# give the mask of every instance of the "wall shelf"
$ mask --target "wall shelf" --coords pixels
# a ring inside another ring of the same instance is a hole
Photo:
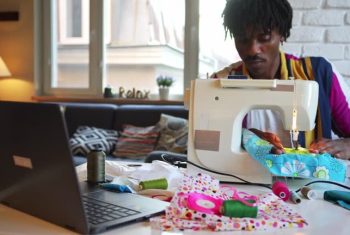
[[[113,98],[91,97],[66,97],[44,96],[34,96],[33,95],[32,100],[38,102],[68,102],[89,103],[102,103],[123,104],[143,104],[164,105],[182,105],[184,104],[183,100],[168,100],[146,99],[135,99]]]

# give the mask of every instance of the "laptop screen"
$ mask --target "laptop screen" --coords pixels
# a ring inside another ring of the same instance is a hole
[[[80,191],[68,142],[67,133],[63,115],[59,105],[55,104],[8,102],[0,102],[0,180],[0,202],[13,208],[62,226],[84,233],[88,233],[88,228],[80,196]]]

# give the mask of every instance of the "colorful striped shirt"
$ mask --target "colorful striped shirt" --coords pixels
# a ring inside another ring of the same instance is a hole
[[[280,51],[281,64],[279,68],[280,72],[280,79],[288,79],[289,77],[293,77],[297,79],[310,80],[314,80],[318,82],[319,86],[319,101],[316,122],[316,126],[314,130],[309,132],[303,133],[299,138],[301,145],[308,147],[312,140],[322,138],[332,138],[332,131],[340,137],[350,137],[350,89],[341,76],[332,66],[327,60],[321,57],[297,57]],[[210,77],[215,78],[227,78],[228,75],[245,75],[249,77],[249,73],[242,60],[229,66],[215,73]]]

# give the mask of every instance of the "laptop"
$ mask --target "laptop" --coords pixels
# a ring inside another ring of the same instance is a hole
[[[163,212],[169,203],[130,193],[119,193],[103,190],[98,187],[78,182],[69,145],[66,125],[63,112],[58,104],[40,103],[0,102],[0,203],[77,232],[85,234],[90,233],[99,233],[123,224],[140,221]]]

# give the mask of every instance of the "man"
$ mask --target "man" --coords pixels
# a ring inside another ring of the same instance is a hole
[[[310,57],[300,58],[281,52],[279,46],[289,37],[292,24],[293,12],[288,0],[227,0],[226,6],[223,13],[225,31],[234,39],[236,47],[242,61],[231,65],[213,74],[212,78],[225,78],[229,75],[245,75],[254,79],[287,79],[292,76],[297,79],[314,80],[319,83],[319,102],[315,129],[310,133],[300,133],[299,138],[302,145],[315,152],[326,152],[343,159],[350,159],[350,111],[349,104],[345,95],[350,93],[349,89],[339,74],[334,69],[331,64],[321,57]],[[252,130],[258,135],[274,144],[276,153],[283,153],[283,145],[288,145],[289,132],[284,130],[279,113],[272,110],[251,110],[246,117],[246,126]],[[332,131],[341,138],[332,139]]]

